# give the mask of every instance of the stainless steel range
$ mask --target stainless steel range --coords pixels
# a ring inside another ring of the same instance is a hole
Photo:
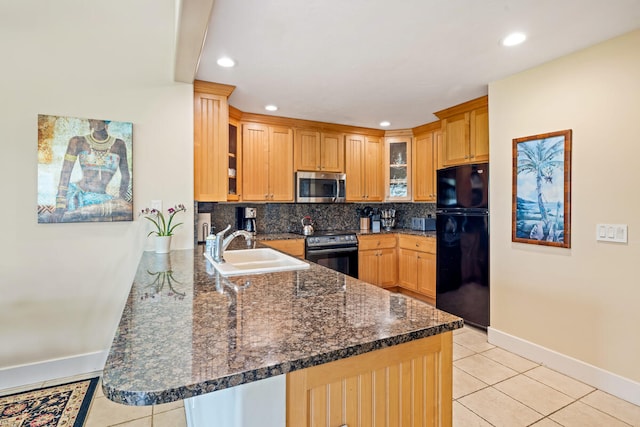
[[[358,241],[355,233],[349,232],[323,231],[317,231],[311,236],[307,236],[305,240],[305,258],[308,260],[356,278],[358,277]]]

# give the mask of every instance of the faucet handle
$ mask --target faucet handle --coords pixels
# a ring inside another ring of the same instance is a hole
[[[226,232],[231,229],[231,225],[229,224],[226,228],[216,234],[217,237],[219,238],[223,238]]]

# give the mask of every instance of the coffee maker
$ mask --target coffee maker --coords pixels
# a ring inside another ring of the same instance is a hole
[[[239,230],[243,230],[254,233],[257,231],[256,227],[256,223],[257,209],[254,207],[237,207],[236,210],[237,223],[237,227]]]

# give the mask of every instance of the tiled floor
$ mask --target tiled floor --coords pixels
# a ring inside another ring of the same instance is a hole
[[[602,427],[631,426],[640,427],[640,407],[636,406],[504,350],[488,343],[485,332],[469,327],[454,331],[453,409],[454,427],[475,427],[496,426],[515,427],[524,426],[547,427]],[[133,407],[116,404],[106,399],[98,386],[86,423],[84,427],[185,427],[186,423],[182,402],[148,407]]]

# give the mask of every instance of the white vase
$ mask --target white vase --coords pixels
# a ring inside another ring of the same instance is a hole
[[[156,236],[155,243],[155,253],[168,253],[170,252],[171,240],[172,236]]]

